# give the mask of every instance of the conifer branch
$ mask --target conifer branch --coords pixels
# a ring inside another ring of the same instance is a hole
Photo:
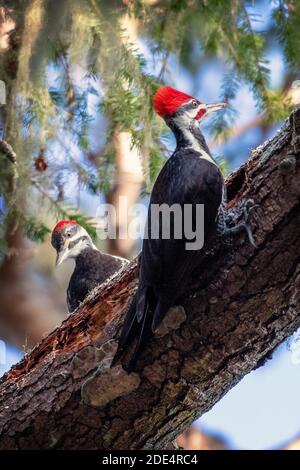
[[[11,145],[9,144],[4,140],[0,140],[0,151],[11,163],[16,164],[17,158],[16,154],[13,149]]]

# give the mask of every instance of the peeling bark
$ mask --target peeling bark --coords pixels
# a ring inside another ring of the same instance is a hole
[[[246,374],[264,362],[270,355],[274,348],[300,326],[299,300],[300,294],[300,204],[300,166],[299,158],[300,110],[294,113],[275,137],[252,152],[251,158],[227,179],[229,207],[238,212],[241,200],[251,197],[260,206],[251,217],[258,249],[251,247],[243,234],[234,238],[230,246],[223,245],[216,248],[215,253],[195,275],[180,308],[174,310],[140,358],[136,372],[129,377],[119,364],[115,369],[108,369],[116,344],[113,339],[120,328],[125,311],[136,288],[138,266],[136,261],[107,283],[96,290],[79,309],[39,344],[24,360],[9,371],[0,383],[0,449],[58,448],[63,449],[162,449],[194,420],[210,408]],[[295,163],[286,165],[286,159]]]

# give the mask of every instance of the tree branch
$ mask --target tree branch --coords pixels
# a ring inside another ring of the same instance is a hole
[[[120,328],[124,314],[137,285],[137,261],[132,262],[127,269],[97,289],[80,308],[39,344],[24,360],[9,371],[0,383],[0,448],[120,449],[163,448],[194,420],[209,409],[246,374],[263,363],[275,348],[300,325],[300,244],[299,229],[300,219],[299,150],[300,110],[294,113],[275,137],[253,151],[250,159],[228,178],[227,183],[230,209],[238,211],[240,200],[251,197],[260,207],[253,215],[252,223],[258,248],[252,248],[242,235],[234,239],[231,246],[218,247],[215,254],[193,278],[193,282],[182,303],[183,307],[171,311],[138,362],[137,372],[128,375],[120,365],[110,370],[109,364],[116,345],[113,339]]]

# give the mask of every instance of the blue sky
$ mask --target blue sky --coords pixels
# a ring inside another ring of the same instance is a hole
[[[268,449],[278,447],[300,433],[300,409],[299,405],[300,387],[300,364],[294,364],[292,353],[284,342],[275,352],[272,359],[267,362],[264,366],[252,372],[246,376],[221,400],[208,412],[203,415],[197,422],[197,426],[206,431],[223,435],[228,440],[231,447],[238,449]]]
[[[277,447],[300,433],[300,407],[298,406],[300,393],[300,364],[296,364],[293,360],[292,353],[284,342],[275,352],[272,359],[264,366],[249,374],[207,413],[197,422],[198,426],[207,431],[224,435],[229,442],[232,448],[253,449],[264,449]],[[194,94],[202,100],[208,102],[218,101],[220,97],[222,77],[224,72],[223,65],[213,60],[206,63],[204,67],[199,70],[196,77],[191,75],[174,61],[172,63],[172,72],[173,81],[170,85],[177,87],[183,91]],[[254,128],[238,138],[220,147],[213,146],[215,154],[228,156],[232,170],[245,160],[251,148],[260,142],[260,129]],[[238,120],[239,124],[245,123],[256,116],[257,112],[253,98],[246,84],[241,85],[234,103],[239,113]],[[268,58],[270,62],[272,86],[277,87],[281,85],[283,79],[284,65],[282,54],[279,47],[274,44],[268,52]],[[22,357],[22,353],[9,346],[6,351],[6,359],[5,364],[0,364],[0,375]],[[267,7],[268,2],[254,2],[256,11],[263,14],[262,21],[256,24],[257,29],[263,30],[270,18],[270,11]],[[86,193],[82,193],[81,201],[84,206],[94,207],[99,201],[98,197],[93,197]],[[69,183],[76,188],[76,181]],[[275,128],[270,131],[270,135],[274,134]],[[144,44],[142,49],[145,54],[146,49]],[[94,137],[99,139],[99,133]],[[207,134],[210,127],[206,127]]]

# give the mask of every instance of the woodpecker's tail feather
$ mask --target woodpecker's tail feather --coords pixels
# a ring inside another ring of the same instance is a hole
[[[146,344],[152,336],[151,325],[151,319],[150,306],[148,302],[146,305],[146,310],[141,320],[139,334],[135,348],[128,365],[126,369],[128,373],[132,372],[135,369],[136,363],[142,350],[143,350]]]
[[[138,358],[142,350],[153,334],[151,326],[152,322],[153,312],[157,303],[157,299],[152,295],[148,287],[144,287],[139,289],[132,302],[127,313],[118,344],[118,348],[112,361],[111,367],[115,365],[117,361],[121,358],[134,338],[137,337],[137,343],[130,359],[129,365],[125,368],[128,372],[132,372],[135,367]]]
[[[153,313],[151,327],[153,334],[156,330],[171,306],[174,304],[167,299],[159,299],[157,304]]]

